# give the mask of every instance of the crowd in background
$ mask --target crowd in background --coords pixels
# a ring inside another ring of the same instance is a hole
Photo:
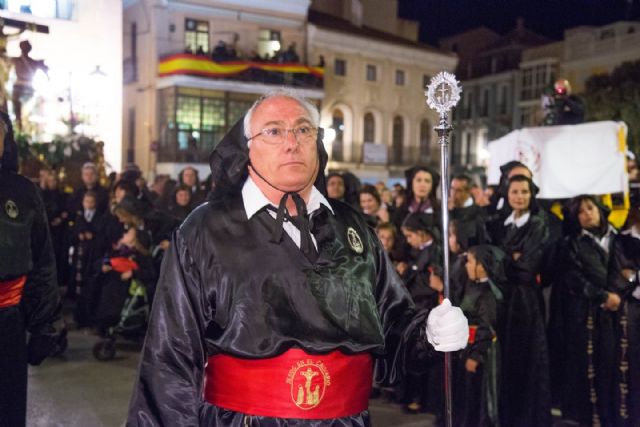
[[[397,184],[388,189],[384,182],[362,185],[353,173],[330,173],[327,177],[328,198],[340,200],[361,211],[376,234],[419,308],[434,308],[443,298],[443,239],[448,238],[450,253],[450,296],[470,320],[469,347],[454,355],[454,424],[460,426],[494,425],[519,426],[551,425],[551,407],[560,407],[564,418],[582,425],[640,426],[640,207],[632,206],[625,226],[619,232],[607,221],[609,211],[596,196],[587,195],[560,201],[563,217],[551,212],[551,202],[537,199],[531,171],[519,162],[503,165],[500,185],[483,189],[468,175],[456,175],[450,182],[449,206],[442,207],[437,196],[440,174],[428,167],[416,166],[406,171],[406,185]],[[193,209],[205,201],[213,183],[200,180],[196,168],[185,166],[176,180],[160,175],[148,186],[136,165],[129,165],[120,175],[112,175],[107,189],[98,184],[96,166],[89,162],[82,167],[82,185],[71,193],[62,192],[53,171],[42,171],[40,182],[55,248],[59,282],[68,301],[72,302],[74,325],[103,335],[118,321],[132,281],[143,283],[151,302],[163,254],[168,247],[171,234]],[[400,385],[384,388],[410,412],[443,413],[443,367],[437,357],[431,365],[412,371]],[[449,236],[442,236],[441,209],[449,209]]]

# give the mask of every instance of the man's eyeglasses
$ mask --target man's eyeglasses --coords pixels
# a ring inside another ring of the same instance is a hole
[[[298,143],[310,143],[316,140],[318,132],[318,128],[307,125],[301,125],[290,129],[279,127],[271,127],[263,129],[257,134],[248,139],[249,141],[259,136],[262,136],[263,141],[268,144],[275,145],[280,144],[286,140],[289,132],[291,132]]]

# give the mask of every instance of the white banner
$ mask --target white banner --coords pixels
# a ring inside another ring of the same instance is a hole
[[[488,185],[498,185],[500,177],[500,166],[512,160],[520,161],[532,169],[534,181],[540,188],[539,198],[568,198],[583,194],[603,194],[625,192],[628,186],[628,178],[625,166],[625,158],[627,127],[623,122],[603,121],[574,125],[525,128],[511,132],[503,137],[489,143],[490,162],[488,172]]]

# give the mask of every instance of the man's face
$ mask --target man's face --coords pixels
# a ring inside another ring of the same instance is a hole
[[[314,183],[318,170],[318,162],[317,149],[315,140],[305,142],[300,137],[298,141],[292,132],[285,132],[285,137],[277,144],[268,144],[259,133],[265,128],[277,128],[292,129],[302,125],[312,126],[311,119],[306,110],[295,100],[285,97],[273,97],[262,102],[255,110],[252,116],[250,125],[251,135],[259,135],[251,140],[249,155],[252,167],[272,185],[283,191],[299,191]],[[254,177],[254,181],[261,179]]]
[[[342,178],[338,176],[331,176],[327,182],[327,193],[329,198],[340,200],[344,197],[345,189],[344,182]]]
[[[190,168],[188,168],[183,171],[182,179],[184,184],[190,187],[192,187],[197,184],[196,183],[196,171]]]
[[[92,168],[85,168],[83,169],[82,170],[82,180],[85,185],[89,187],[94,185],[96,183],[97,179],[96,173],[94,169]]]
[[[463,207],[470,195],[470,192],[466,181],[464,180],[454,178],[451,182],[450,192],[453,201],[454,207],[459,208]]]

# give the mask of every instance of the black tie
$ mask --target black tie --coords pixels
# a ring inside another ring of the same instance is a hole
[[[276,223],[273,232],[271,242],[278,243],[282,240],[283,224],[285,218],[293,224],[300,232],[300,248],[305,256],[312,262],[316,261],[318,257],[318,252],[311,238],[310,231],[310,222],[305,203],[298,193],[294,192],[286,192],[281,199],[276,214]],[[290,195],[296,207],[297,214],[295,217],[289,215],[286,209],[286,203]],[[270,205],[266,209],[274,210]]]

